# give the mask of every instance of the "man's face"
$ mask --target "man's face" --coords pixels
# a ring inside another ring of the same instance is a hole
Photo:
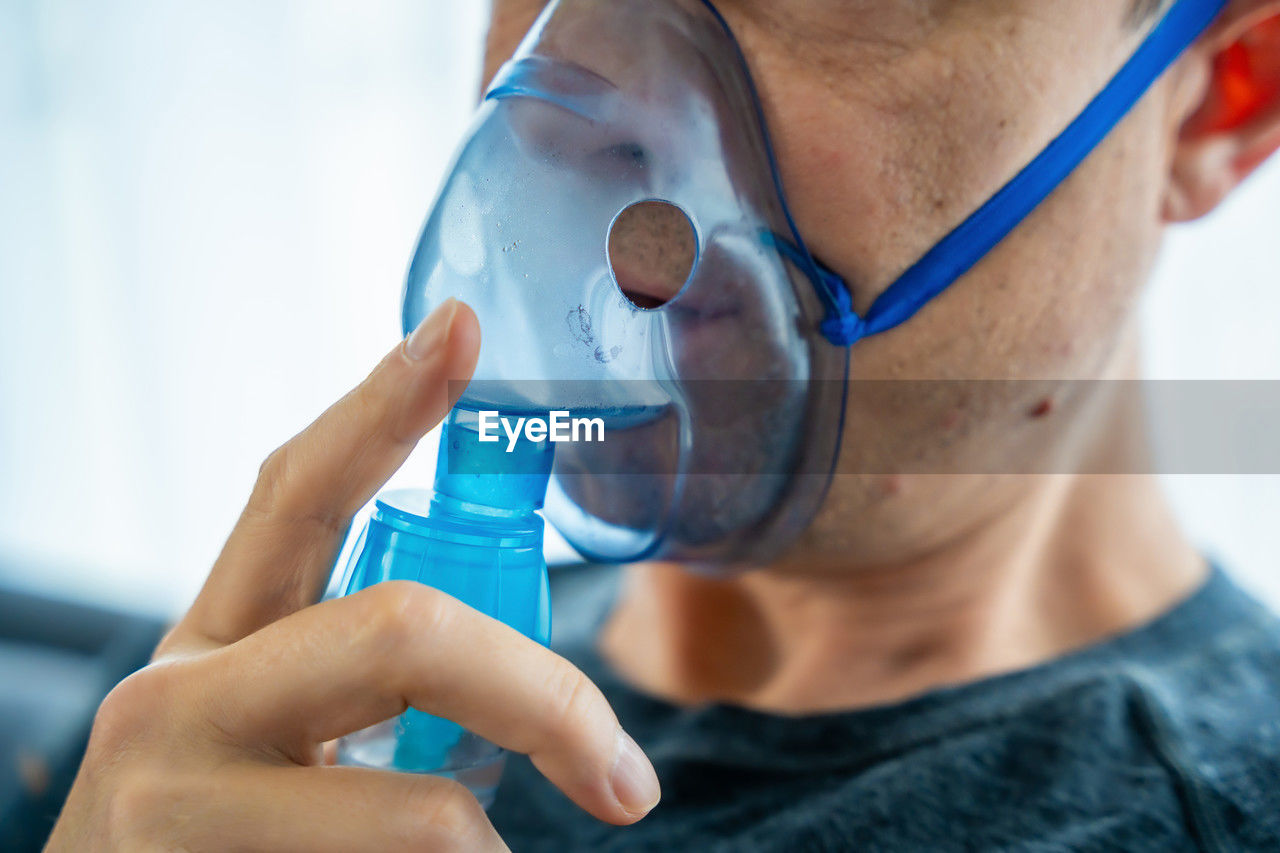
[[[1026,465],[1044,471],[1086,429],[1102,386],[1069,382],[1126,372],[1134,303],[1158,247],[1165,180],[1178,123],[1166,79],[1074,176],[983,263],[899,330],[858,343],[851,354],[854,380],[1043,379],[1045,384],[908,383],[880,385],[873,405],[856,381],[851,390],[840,472],[827,504],[796,553],[807,567],[910,559],[1001,511],[1032,485],[1028,479],[977,474]],[[1131,22],[1129,4],[1110,0],[718,0],[717,5],[741,42],[761,94],[792,211],[813,254],[851,283],[860,313],[912,263],[1008,181],[1072,120],[1129,56],[1144,35]],[[508,58],[545,4],[540,0],[495,0],[485,68],[490,75]],[[896,470],[960,474],[965,476],[883,475]]]

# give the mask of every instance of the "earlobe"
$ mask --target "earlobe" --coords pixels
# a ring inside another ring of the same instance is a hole
[[[1204,81],[1197,80],[1198,99],[1179,132],[1162,213],[1167,222],[1183,222],[1198,218],[1214,210],[1231,192],[1280,147],[1280,0],[1239,0],[1230,7],[1224,20],[1199,48],[1210,56],[1188,57],[1188,61],[1204,63]]]
[[[1223,137],[1214,137],[1193,141],[1182,140],[1179,145],[1173,161],[1169,184],[1164,201],[1163,214],[1166,221],[1172,223],[1193,221],[1210,213],[1238,186],[1245,176],[1240,174],[1236,166],[1239,152],[1234,140]]]

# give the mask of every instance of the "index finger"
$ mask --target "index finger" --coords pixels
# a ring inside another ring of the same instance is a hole
[[[319,599],[352,517],[402,464],[424,434],[445,417],[457,399],[450,389],[469,379],[478,358],[480,335],[476,317],[469,307],[452,299],[443,304],[377,366],[369,377],[297,436],[270,455],[262,467],[250,499],[191,610],[165,644],[202,641],[228,644]]]

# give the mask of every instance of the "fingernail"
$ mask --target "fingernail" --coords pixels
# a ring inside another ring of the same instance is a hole
[[[442,344],[447,337],[459,304],[456,299],[450,298],[424,319],[408,338],[405,347],[405,353],[411,360],[418,361],[423,359]]]
[[[610,779],[615,796],[624,810],[635,817],[644,816],[656,806],[661,796],[659,781],[651,763],[633,739],[623,731],[619,730],[617,755]]]

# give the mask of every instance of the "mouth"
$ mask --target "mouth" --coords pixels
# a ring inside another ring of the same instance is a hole
[[[622,288],[623,295],[635,306],[644,310],[655,310],[662,307],[667,304],[670,300],[644,291],[627,288]]]
[[[683,284],[673,289],[671,285],[626,275],[619,271],[619,288],[626,299],[638,308],[648,311],[664,309],[686,322],[693,321],[704,323],[723,320],[738,316],[741,312],[732,300],[711,292],[704,287],[685,292]]]
[[[623,295],[636,307],[646,310],[655,310],[668,304],[683,290],[685,281],[681,281],[677,284],[671,279],[649,274],[634,267],[615,260],[613,264],[614,277]]]

